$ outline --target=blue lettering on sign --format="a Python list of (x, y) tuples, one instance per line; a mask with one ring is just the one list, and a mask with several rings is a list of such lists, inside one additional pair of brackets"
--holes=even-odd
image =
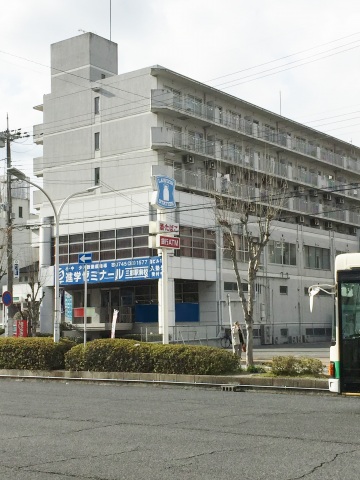
[(156, 204), (159, 208), (167, 209), (171, 209), (176, 207), (175, 196), (175, 180), (166, 176), (162, 176), (158, 175), (160, 176), (155, 176), (156, 184), (157, 195)]
[[(87, 265), (87, 283), (90, 284), (132, 281), (137, 280), (158, 279), (162, 278), (162, 261), (161, 257), (143, 257), (141, 258), (136, 258), (120, 260), (115, 260), (100, 262), (93, 262)], [(59, 266), (59, 284), (63, 286), (68, 285), (80, 285), (84, 284), (84, 278), (85, 264), (78, 264), (64, 264)]]

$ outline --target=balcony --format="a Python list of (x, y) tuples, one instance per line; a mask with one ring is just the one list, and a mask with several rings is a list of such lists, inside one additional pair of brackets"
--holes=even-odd
[[(223, 175), (217, 174), (213, 176), (182, 169), (174, 169), (173, 176), (176, 181), (177, 188), (191, 190), (213, 196), (220, 194), (241, 199), (250, 202), (266, 204), (267, 199), (274, 194), (273, 190), (268, 191), (262, 190), (253, 186), (241, 184), (231, 181), (229, 175)], [(315, 201), (309, 201), (301, 197), (290, 197), (285, 199), (281, 209), (293, 212), (296, 212), (321, 218), (331, 219), (338, 222), (351, 224), (356, 226), (360, 226), (360, 215), (356, 212), (352, 210), (340, 210), (337, 208), (325, 206)]]
[(305, 140), (290, 136), (285, 131), (276, 131), (266, 126), (260, 128), (259, 125), (245, 118), (234, 117), (226, 113), (220, 112), (215, 108), (198, 101), (190, 95), (177, 94), (163, 89), (159, 89), (151, 91), (151, 110), (156, 113), (163, 112), (173, 116), (176, 112), (179, 119), (185, 119), (190, 117), (194, 117), (204, 125), (213, 124), (227, 131), (230, 130), (257, 139), (264, 140), (276, 146), (280, 146), (290, 151), (313, 158), (336, 167), (353, 172), (360, 172), (360, 163), (358, 159), (344, 156), (322, 147), (319, 147)]
[(180, 133), (165, 127), (152, 127), (151, 131), (152, 139), (152, 148), (156, 150), (178, 151), (180, 153), (193, 153), (205, 159), (221, 160), (227, 162), (232, 165), (238, 165), (247, 168), (255, 168), (254, 157), (249, 154), (240, 151), (233, 147), (222, 145), (220, 141), (210, 141), (204, 140), (200, 135), (192, 135), (185, 133)]
[(33, 174), (38, 177), (42, 177), (43, 176), (44, 162), (42, 155), (41, 157), (37, 157), (33, 159)]
[(43, 143), (43, 132), (44, 126), (43, 124), (33, 125), (33, 137), (34, 143), (36, 143), (38, 145), (42, 145)]
[(257, 172), (274, 175), (274, 176), (308, 186), (312, 189), (321, 189), (330, 192), (334, 192), (338, 195), (351, 197), (355, 199), (360, 198), (360, 190), (346, 183), (337, 181), (307, 170), (295, 169), (285, 162), (270, 158), (259, 157), (256, 153), (244, 152), (237, 149), (235, 145), (222, 145), (219, 140), (211, 141), (204, 140), (200, 135), (192, 135), (185, 133), (181, 133), (165, 127), (152, 127), (152, 148), (156, 150), (162, 150), (183, 153), (192, 153), (203, 158), (205, 160), (211, 160), (224, 162), (229, 165), (237, 166)]

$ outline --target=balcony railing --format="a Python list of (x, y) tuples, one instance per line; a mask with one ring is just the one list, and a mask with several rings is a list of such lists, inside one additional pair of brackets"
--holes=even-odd
[(204, 158), (228, 162), (230, 164), (260, 172), (274, 175), (292, 181), (303, 184), (316, 189), (324, 189), (337, 194), (355, 198), (360, 198), (360, 190), (348, 184), (331, 179), (311, 171), (296, 169), (284, 162), (271, 158), (258, 157), (257, 153), (243, 152), (231, 145), (224, 145), (219, 141), (208, 141), (199, 136), (186, 133), (177, 132), (165, 127), (152, 127), (152, 144), (154, 148), (172, 148), (186, 152), (190, 152), (204, 157)]
[[(259, 202), (265, 204), (271, 199), (274, 194), (273, 190), (266, 190), (257, 188), (253, 186), (245, 185), (234, 182), (229, 179), (229, 175), (217, 176), (213, 176), (182, 169), (174, 169), (173, 176), (178, 186), (188, 189), (199, 191), (212, 195), (221, 194), (226, 195), (255, 203)], [(289, 193), (282, 204), (282, 209), (307, 215), (318, 216), (324, 219), (331, 219), (340, 222), (344, 222), (355, 225), (360, 225), (360, 215), (356, 212), (352, 210), (342, 210), (335, 207), (325, 206), (314, 201), (309, 201), (305, 198), (299, 197), (294, 197)], [(281, 200), (276, 195), (275, 200)]]
[(288, 150), (295, 151), (324, 162), (354, 172), (360, 172), (360, 163), (358, 159), (341, 155), (324, 148), (315, 146), (311, 143), (295, 137), (292, 137), (285, 132), (272, 130), (265, 126), (260, 129), (259, 125), (247, 119), (232, 115), (227, 112), (220, 112), (212, 106), (206, 105), (198, 101), (189, 95), (181, 95), (165, 90), (152, 90), (151, 103), (151, 107), (153, 111), (166, 110), (175, 110), (184, 115), (193, 116), (241, 133), (287, 148)]

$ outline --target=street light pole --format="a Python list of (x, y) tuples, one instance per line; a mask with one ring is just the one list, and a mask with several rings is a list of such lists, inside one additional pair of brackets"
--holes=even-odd
[(54, 283), (55, 290), (54, 297), (54, 342), (59, 342), (60, 338), (60, 304), (59, 273), (59, 223), (62, 210), (66, 203), (72, 198), (85, 193), (89, 193), (101, 187), (99, 186), (94, 186), (78, 192), (73, 193), (66, 197), (61, 204), (58, 210), (56, 208), (48, 193), (41, 187), (27, 178), (23, 172), (15, 168), (8, 168), (7, 173), (16, 177), (39, 189), (44, 194), (51, 204), (54, 213), (55, 223), (55, 250)]

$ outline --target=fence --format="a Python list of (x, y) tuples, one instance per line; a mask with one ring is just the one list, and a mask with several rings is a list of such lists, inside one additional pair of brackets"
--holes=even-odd
[[(253, 331), (254, 345), (273, 344), (313, 343), (327, 341), (331, 341), (332, 329), (330, 323), (306, 323), (286, 322), (288, 323), (256, 324), (253, 325)], [(225, 334), (225, 329), (229, 328), (228, 324), (222, 325), (209, 325), (185, 326), (179, 326), (169, 327), (169, 339), (171, 343), (195, 344), (212, 346), (220, 344), (220, 340)], [(161, 338), (157, 326), (149, 327), (147, 326), (140, 329), (141, 340), (148, 342), (154, 341), (161, 342)], [(245, 337), (246, 333), (245, 325), (242, 326)]]

